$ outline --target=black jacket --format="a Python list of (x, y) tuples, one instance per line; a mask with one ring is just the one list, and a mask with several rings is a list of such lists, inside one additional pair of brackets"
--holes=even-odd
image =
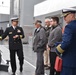
[[(6, 29), (3, 35), (2, 34), (2, 39), (3, 39), (7, 36), (9, 36), (9, 49), (15, 50), (18, 49), (22, 49), (22, 43), (21, 38), (24, 38), (24, 33), (22, 28), (18, 26), (15, 28), (15, 31), (12, 26), (7, 28)], [(19, 35), (19, 37), (15, 39), (12, 37), (16, 35)]]

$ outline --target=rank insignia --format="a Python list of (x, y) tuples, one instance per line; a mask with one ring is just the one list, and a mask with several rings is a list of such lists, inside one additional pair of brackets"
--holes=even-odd
[(12, 32), (9, 32), (9, 34), (12, 34)]
[(22, 31), (18, 29), (17, 32), (20, 33)]

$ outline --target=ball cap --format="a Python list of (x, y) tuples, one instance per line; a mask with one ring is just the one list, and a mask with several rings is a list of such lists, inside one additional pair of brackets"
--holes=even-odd
[(42, 24), (42, 21), (40, 20), (36, 20), (34, 24)]
[(12, 16), (11, 21), (19, 21), (19, 18), (17, 17), (13, 17)]
[(67, 8), (62, 10), (62, 15), (61, 16), (63, 17), (71, 13), (76, 13), (76, 9), (74, 8)]

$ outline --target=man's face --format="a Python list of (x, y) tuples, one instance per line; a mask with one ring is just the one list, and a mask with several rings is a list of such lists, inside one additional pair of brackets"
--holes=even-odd
[(52, 26), (55, 26), (55, 22), (52, 18), (50, 22)]
[(39, 28), (40, 26), (40, 24), (39, 23), (35, 23), (35, 28)]
[(73, 16), (73, 14), (71, 13), (65, 16), (64, 17), (65, 22), (68, 24), (71, 20)]
[(50, 21), (45, 21), (45, 25), (48, 26), (50, 26)]
[(12, 25), (15, 26), (19, 25), (18, 24), (18, 21), (12, 21)]

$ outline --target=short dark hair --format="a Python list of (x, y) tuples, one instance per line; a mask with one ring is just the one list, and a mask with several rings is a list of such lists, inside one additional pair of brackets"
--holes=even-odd
[(59, 18), (57, 17), (52, 17), (50, 18), (57, 22), (58, 25), (59, 23)]

